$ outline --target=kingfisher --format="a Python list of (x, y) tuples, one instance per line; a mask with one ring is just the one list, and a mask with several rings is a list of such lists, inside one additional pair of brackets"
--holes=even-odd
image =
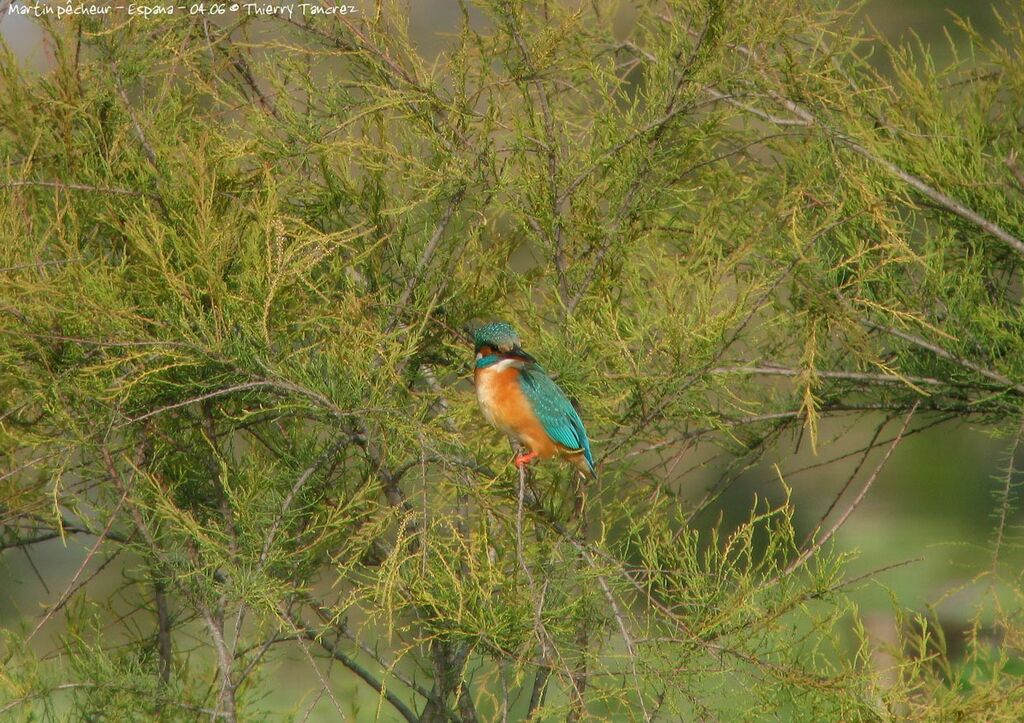
[(513, 461), (518, 468), (536, 458), (562, 457), (571, 463), (585, 476), (596, 478), (596, 471), (588, 437), (581, 418), (563, 391), (536, 360), (522, 349), (519, 336), (507, 322), (494, 322), (483, 326), (475, 332), (475, 384), (478, 401), (483, 414), (490, 424), (506, 434), (515, 443), (530, 450), (528, 454), (518, 453)]

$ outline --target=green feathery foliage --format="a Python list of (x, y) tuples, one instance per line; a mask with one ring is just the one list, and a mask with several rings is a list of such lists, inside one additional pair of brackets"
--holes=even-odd
[[(1022, 21), (1008, 16), (999, 42), (960, 27), (970, 53), (939, 69), (914, 49), (884, 48), (891, 75), (872, 66), (847, 14), (807, 0), (680, 0), (631, 4), (480, 1), (464, 6), (436, 54), (411, 37), (404, 7), (383, 2), (340, 15), (41, 18), (50, 67), (29, 72), (4, 48), (0, 72), (0, 549), (17, 552), (55, 538), (86, 545), (87, 561), (39, 616), (0, 637), (0, 713), (21, 718), (261, 720), (280, 715), (281, 660), (308, 696), (287, 708), (299, 720), (309, 705), (357, 720), (752, 720), (1019, 720), (1024, 587), (1002, 559), (1018, 480), (1011, 460), (998, 498), (990, 600), (975, 624), (999, 630), (998, 644), (977, 633), (961, 660), (948, 656), (927, 617), (900, 628), (909, 636), (885, 671), (877, 666), (830, 538), (877, 476), (867, 464), (855, 495), (804, 540), (780, 475), (781, 504), (758, 498), (738, 526), (696, 527), (735, 479), (794, 429), (827, 457), (826, 417), (882, 413), (888, 429), (871, 443), (887, 453), (918, 425), (965, 418), (1017, 435), (1024, 406), (1024, 320), (1020, 312), (1024, 222)], [(505, 318), (581, 407), (602, 478), (583, 493), (569, 469), (546, 463), (520, 478), (505, 441), (484, 422), (473, 399), (470, 325)], [(697, 482), (690, 453), (717, 445), (730, 462)], [(115, 592), (93, 581), (100, 566), (119, 575)]]

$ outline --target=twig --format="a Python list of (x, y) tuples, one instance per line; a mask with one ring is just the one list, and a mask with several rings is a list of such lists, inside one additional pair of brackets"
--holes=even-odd
[[(799, 474), (833, 464), (865, 452), (870, 448), (865, 446), (846, 453), (824, 460), (805, 465), (794, 469), (781, 471), (783, 478), (787, 480)], [(945, 415), (933, 420), (908, 431), (903, 437), (907, 437), (921, 433), (956, 418), (956, 415)], [(753, 483), (753, 487), (765, 485), (767, 481)], [(889, 444), (893, 438), (885, 440), (882, 444)]]
[(532, 587), (534, 583), (532, 576), (525, 560), (523, 534), (524, 510), (524, 505), (526, 493), (526, 464), (519, 465), (519, 482), (517, 499), (516, 518), (516, 551), (517, 557), (520, 567), (523, 571), (529, 584)]
[[(798, 264), (795, 258), (769, 286), (762, 291), (740, 323), (732, 330), (711, 359), (690, 374), (676, 386), (683, 391), (703, 376), (706, 372), (714, 367), (739, 338), (754, 318), (771, 300), (773, 294)], [(640, 420), (632, 426), (629, 432), (605, 453), (604, 460), (610, 459), (613, 454), (623, 447), (631, 443), (635, 436), (656, 419), (663, 409), (671, 403), (670, 389), (666, 392), (652, 410), (641, 416)], [(612, 435), (616, 435), (625, 425), (626, 418), (617, 423)]]
[(613, 156), (626, 147), (640, 140), (650, 133), (656, 131), (676, 116), (690, 109), (684, 106), (675, 109), (602, 152), (599, 157), (565, 186), (559, 198), (560, 203), (571, 196), (605, 161), (611, 160)]
[(323, 451), (306, 470), (302, 472), (285, 497), (268, 533), (259, 557), (259, 562), (261, 566), (265, 563), (277, 533), (295, 498), (309, 479), (324, 461), (338, 451), (340, 447), (349, 442), (350, 438), (345, 436)]
[[(718, 25), (724, 12), (722, 4), (712, 4), (709, 9), (709, 15), (702, 31), (698, 34), (693, 50), (681, 68), (675, 84), (665, 105), (662, 116), (651, 131), (647, 145), (648, 151), (655, 148), (675, 117), (688, 108), (678, 106), (684, 88), (707, 57), (705, 51), (706, 43), (714, 44), (718, 42), (719, 29)], [(597, 271), (609, 250), (619, 241), (618, 235), (630, 212), (634, 211), (633, 199), (643, 186), (651, 167), (651, 161), (648, 154), (619, 204), (615, 219), (605, 235), (605, 241), (595, 253), (582, 283), (566, 305), (566, 316), (570, 316), (586, 294), (596, 277)]]
[(111, 513), (103, 531), (99, 535), (58, 600), (44, 615), (25, 639), (25, 645), (29, 643), (40, 629), (51, 619), (54, 614), (66, 604), (77, 581), (95, 555), (111, 529), (121, 508), (127, 497), (127, 490), (125, 490), (114, 509)]
[[(152, 698), (152, 689), (120, 685), (105, 680), (101, 683), (89, 681), (78, 682), (62, 683), (48, 687), (44, 690), (27, 694), (15, 699), (0, 707), (0, 714), (6, 713), (34, 698), (49, 697), (51, 693), (69, 690), (103, 688), (105, 693), (116, 691), (128, 692), (141, 697)], [(216, 711), (205, 707), (192, 705), (173, 698), (159, 698), (158, 702), (193, 712), (215, 717)]]
[(569, 677), (572, 688), (572, 694), (569, 712), (566, 718), (566, 723), (574, 723), (587, 715), (585, 695), (588, 681), (588, 663), (587, 658), (589, 643), (588, 625), (585, 620), (581, 620), (577, 630), (575, 642), (579, 649), (579, 658), (575, 667), (569, 673)]
[(788, 126), (809, 127), (814, 123), (804, 118), (788, 118), (775, 115), (754, 106), (742, 102), (734, 95), (725, 93), (709, 85), (705, 90), (707, 94), (719, 101), (723, 101), (772, 124), (784, 127)]
[(895, 449), (900, 443), (920, 403), (916, 401), (904, 419), (903, 425), (884, 455), (855, 498), (826, 533), (806, 549), (779, 574), (772, 578), (767, 584), (775, 584), (781, 579), (791, 574), (800, 567), (828, 542), (854, 511), (866, 495), (884, 467)]
[[(638, 685), (637, 695), (643, 715), (645, 720), (649, 722), (651, 718), (644, 701), (643, 691), (640, 686), (640, 679), (636, 665), (636, 647), (622, 613), (604, 576), (600, 574), (597, 579), (608, 602), (611, 607), (629, 656), (633, 676)], [(591, 557), (590, 562), (594, 564)]]
[(419, 719), (412, 710), (396, 695), (371, 673), (354, 659), (339, 649), (337, 645), (327, 640), (322, 633), (308, 626), (289, 613), (285, 613), (285, 618), (299, 633), (306, 640), (316, 643), (335, 659), (355, 674), (386, 700), (410, 723), (415, 723)]
[(128, 341), (89, 339), (91, 338), (54, 334), (47, 334), (24, 331), (22, 335), (38, 339), (57, 341), (63, 341), (104, 348), (159, 347), (168, 347), (199, 351), (196, 346), (184, 342), (169, 340), (132, 340)]
[(523, 59), (540, 106), (543, 123), (545, 152), (547, 159), (549, 210), (551, 216), (553, 257), (557, 273), (559, 297), (564, 303), (569, 294), (562, 222), (560, 209), (562, 198), (558, 191), (558, 176), (559, 172), (558, 153), (553, 113), (547, 93), (522, 34), (514, 8), (509, 10), (509, 28)]
[(248, 63), (244, 57), (239, 56), (234, 59), (233, 65), (239, 74), (256, 96), (262, 108), (271, 114), (277, 120), (281, 122), (282, 118), (274, 104), (262, 91), (259, 87), (258, 83), (254, 76)]
[(888, 333), (929, 351), (938, 356), (960, 365), (1020, 394), (1024, 394), (1024, 384), (1020, 384), (999, 373), (981, 366), (969, 360), (958, 356), (920, 337), (892, 327), (869, 323), (873, 327)]
[[(1019, 254), (1024, 256), (1024, 243), (1015, 236), (956, 199), (940, 191), (898, 165), (877, 155), (848, 135), (828, 128), (808, 109), (777, 93), (771, 93), (771, 98), (798, 117), (798, 121), (775, 118), (765, 112), (739, 104), (743, 109), (777, 125), (802, 125), (819, 127), (859, 155), (880, 166), (948, 211), (975, 225), (983, 231), (1001, 240)], [(749, 58), (756, 60), (757, 56), (751, 49), (740, 44), (730, 44), (731, 48)], [(671, 23), (671, 18), (660, 15), (661, 20)], [(687, 29), (691, 35), (697, 35), (693, 29)]]
[[(909, 185), (944, 209), (958, 216), (1005, 243), (1020, 255), (1024, 256), (1024, 242), (998, 225), (958, 200), (939, 190), (895, 163), (874, 153), (865, 146), (844, 133), (827, 128), (815, 115), (802, 106), (776, 93), (772, 93), (772, 99), (797, 116), (799, 120), (780, 119), (760, 110), (731, 101), (746, 111), (780, 126), (794, 125), (815, 126), (825, 131), (852, 151), (883, 168), (891, 174)], [(734, 49), (749, 57), (756, 57), (750, 49), (740, 45), (732, 45)], [(723, 100), (730, 100), (723, 95)]]
[[(8, 549), (23, 548), (27, 548), (33, 545), (49, 541), (55, 539), (64, 539), (67, 535), (76, 534), (95, 535), (93, 531), (84, 528), (73, 526), (67, 526), (62, 524), (59, 530), (43, 533), (31, 538), (20, 538), (0, 543), (0, 552)], [(126, 542), (125, 538), (108, 531), (105, 538), (118, 542)]]
[(342, 721), (345, 717), (342, 707), (331, 689), (329, 683), (317, 665), (315, 660), (307, 644), (307, 639), (303, 633), (304, 627), (291, 616), (284, 602), (280, 602), (277, 608), (279, 614), (294, 627), (297, 633), (296, 640), (298, 642), (321, 684), (323, 691), (325, 691), (333, 703)]
[(1018, 189), (1022, 192), (1024, 192), (1024, 173), (1018, 163), (1018, 157), (1016, 151), (1011, 151), (1004, 161), (1008, 169), (1018, 184)]
[(1024, 256), (1024, 242), (995, 223), (954, 198), (929, 185), (923, 180), (890, 161), (874, 154), (864, 146), (841, 134), (835, 134), (849, 148), (863, 157), (876, 163), (948, 211), (975, 225), (983, 231), (1004, 242), (1020, 255)]
[(118, 94), (123, 103), (132, 125), (132, 130), (146, 157), (153, 169), (159, 171), (160, 166), (157, 156), (149, 142), (134, 112), (133, 107), (123, 86), (117, 66), (115, 61), (111, 60), (112, 74)]
[(124, 424), (133, 424), (163, 413), (182, 407), (240, 391), (259, 388), (268, 388), (301, 395), (315, 402), (336, 417), (343, 418), (354, 416), (359, 413), (355, 411), (347, 411), (339, 407), (321, 394), (308, 388), (283, 379), (262, 379), (237, 384), (200, 395), (155, 409), (139, 416), (125, 419)]
[(393, 328), (399, 321), (401, 314), (412, 295), (424, 272), (429, 265), (437, 249), (440, 242), (467, 190), (467, 186), (463, 183), (451, 197), (441, 218), (435, 226), (434, 230), (425, 247), (414, 273), (410, 276), (402, 293), (396, 305), (389, 328)]
[(561, 653), (550, 636), (543, 620), (543, 609), (551, 578), (546, 578), (542, 585), (534, 607), (534, 619), (533, 626), (538, 642), (538, 650), (536, 666), (537, 670), (533, 682), (528, 710), (525, 719), (530, 720), (538, 707), (542, 705), (547, 693), (547, 686), (551, 672), (552, 650), (560, 662), (564, 663)]
[(836, 584), (824, 591), (829, 593), (834, 592), (853, 585), (861, 581), (875, 576), (882, 573), (923, 561), (925, 557), (916, 557), (872, 569), (859, 575), (844, 580)]
[(170, 679), (173, 652), (169, 609), (163, 581), (157, 580), (154, 583), (154, 601), (157, 618), (157, 643), (159, 667), (159, 676), (162, 683), (166, 686)]
[(233, 657), (230, 653), (223, 634), (223, 620), (211, 611), (205, 604), (201, 604), (196, 607), (210, 633), (216, 655), (217, 665), (221, 687), (217, 705), (217, 716), (231, 722), (237, 720), (237, 712), (235, 696), (236, 685), (232, 679)]
[(149, 195), (143, 192), (129, 189), (114, 187), (102, 187), (70, 182), (35, 180), (19, 180), (0, 183), (0, 188), (25, 187), (41, 187), (61, 190), (65, 189), (119, 195), (127, 195), (139, 197)]
[(546, 666), (538, 666), (531, 690), (531, 694), (528, 706), (524, 720), (528, 721), (532, 720), (535, 713), (541, 704), (547, 689), (547, 683), (551, 673), (550, 668)]
[(1024, 435), (1024, 419), (1018, 429), (1008, 455), (1007, 467), (1003, 482), (996, 495), (998, 508), (995, 514), (997, 520), (996, 535), (993, 545), (992, 561), (990, 569), (994, 577), (998, 571), (1000, 554), (1002, 549), (1007, 526), (1007, 522), (1013, 510), (1011, 499), (1011, 491), (1014, 485), (1013, 479), (1016, 469), (1015, 464), (1017, 453)]
[(31, 556), (27, 546), (20, 546), (20, 549), (29, 565), (46, 594), (50, 595), (51, 591), (45, 580)]
[[(223, 717), (231, 721), (235, 720), (237, 715), (234, 697), (235, 687), (231, 680), (232, 657), (229, 653), (220, 627), (206, 604), (178, 581), (184, 595), (209, 628), (217, 656), (217, 664), (222, 687), (214, 717)], [(147, 549), (154, 556), (161, 573), (169, 573), (173, 568), (161, 551), (146, 522), (138, 508), (129, 502), (127, 506), (137, 530), (146, 542)], [(122, 503), (126, 500), (128, 493), (128, 485), (118, 470), (107, 444), (101, 444), (100, 451), (106, 470), (115, 486), (122, 494)]]
[[(366, 655), (383, 668), (387, 670), (389, 675), (397, 680), (425, 699), (430, 700), (432, 696), (431, 692), (410, 678), (403, 675), (396, 668), (396, 662), (387, 662), (382, 659), (378, 651), (363, 643), (344, 626), (339, 624), (335, 616), (325, 609), (323, 605), (306, 597), (305, 602), (310, 605), (323, 622), (341, 637), (348, 639)], [(323, 637), (321, 630), (320, 638), (322, 641)]]
[[(815, 375), (822, 378), (882, 384), (904, 384), (926, 386), (950, 386), (949, 382), (945, 382), (938, 379), (927, 377), (913, 377), (833, 370), (815, 370)], [(720, 367), (710, 370), (709, 374), (738, 374), (795, 377), (805, 373), (801, 370), (783, 367), (767, 366), (733, 366), (729, 367)]]
[(266, 381), (252, 381), (238, 384), (186, 399), (182, 401), (160, 407), (139, 416), (126, 419), (125, 424), (133, 424), (172, 410), (222, 396), (249, 389), (271, 387), (276, 384)]
[[(436, 132), (436, 140), (448, 151), (453, 151), (452, 137), (461, 146), (466, 146), (466, 139), (462, 131), (457, 125), (447, 122), (447, 114), (450, 109), (450, 100), (440, 97), (432, 86), (425, 85), (396, 62), (386, 50), (377, 46), (345, 16), (338, 16), (338, 20), (348, 33), (344, 39), (327, 33), (313, 26), (296, 21), (284, 13), (278, 12), (275, 17), (347, 53), (353, 53), (362, 58), (375, 56), (382, 62), (374, 68), (389, 90), (401, 91), (399, 79), (414, 91), (412, 97), (402, 98), (414, 117), (420, 117), (419, 105), (424, 98), (431, 110), (430, 120), (431, 130)], [(472, 107), (461, 110), (466, 113), (474, 113)], [(357, 39), (358, 43), (352, 43), (351, 38)], [(443, 124), (443, 130), (436, 127)]]
[(857, 476), (873, 450), (878, 439), (891, 417), (887, 417), (882, 423), (878, 425), (871, 439), (865, 448), (860, 459), (842, 487), (836, 494), (827, 508), (820, 518), (814, 529), (807, 534), (802, 546), (806, 547), (820, 532), (822, 527), (835, 508), (838, 503)]

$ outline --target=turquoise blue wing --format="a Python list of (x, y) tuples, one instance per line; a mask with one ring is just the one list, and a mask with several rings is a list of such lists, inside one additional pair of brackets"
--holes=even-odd
[(589, 440), (582, 421), (571, 403), (559, 386), (552, 380), (539, 365), (530, 364), (520, 370), (519, 379), (520, 386), (547, 434), (558, 444), (571, 451), (582, 451), (592, 471), (594, 466)]

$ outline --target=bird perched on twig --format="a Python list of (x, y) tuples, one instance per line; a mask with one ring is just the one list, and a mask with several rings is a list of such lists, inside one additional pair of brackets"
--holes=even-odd
[(495, 322), (483, 326), (475, 332), (475, 384), (478, 401), (485, 417), (492, 425), (509, 436), (513, 443), (531, 450), (528, 454), (516, 454), (515, 463), (518, 468), (536, 458), (562, 457), (574, 465), (584, 476), (597, 477), (588, 437), (582, 421), (566, 395), (532, 356), (522, 350), (520, 338), (507, 322)]

